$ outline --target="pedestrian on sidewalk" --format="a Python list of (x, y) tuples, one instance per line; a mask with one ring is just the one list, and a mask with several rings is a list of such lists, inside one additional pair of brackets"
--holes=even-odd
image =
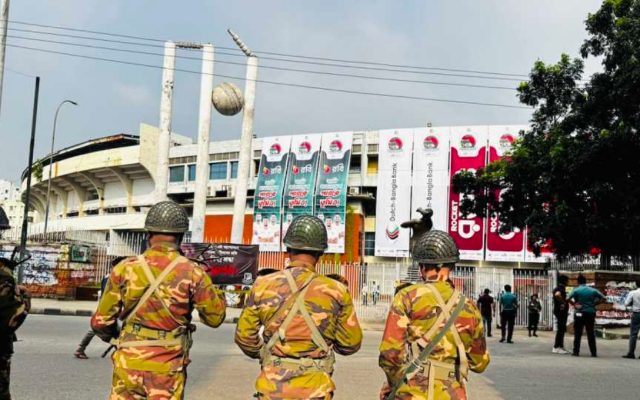
[(542, 309), (542, 305), (538, 298), (538, 294), (534, 293), (530, 298), (528, 306), (528, 321), (529, 319), (528, 328), (529, 337), (533, 336), (535, 337), (539, 336), (537, 334), (538, 326), (540, 318), (540, 313)]
[(573, 356), (579, 356), (582, 335), (584, 328), (586, 330), (590, 352), (592, 357), (597, 357), (597, 353), (595, 331), (595, 327), (596, 305), (605, 300), (605, 296), (595, 288), (591, 288), (586, 285), (587, 281), (584, 275), (580, 274), (577, 279), (579, 287), (573, 290), (569, 296), (568, 299), (575, 308), (574, 319), (574, 339)]
[(513, 294), (511, 285), (508, 284), (504, 286), (505, 293), (500, 297), (501, 337), (500, 343), (505, 342), (505, 335), (507, 343), (513, 344), (512, 338), (518, 306), (517, 297)]
[(368, 291), (369, 293), (368, 285), (365, 283), (362, 288), (361, 293), (362, 301), (362, 305), (367, 306), (368, 304)]
[(380, 295), (380, 285), (375, 281), (373, 281), (372, 290), (372, 297), (373, 305), (375, 306), (377, 303), (379, 299)]
[(493, 298), (490, 294), (492, 292), (487, 287), (484, 291), (483, 295), (480, 296), (477, 302), (479, 308), (483, 319), (484, 333), (486, 337), (492, 337), (491, 331), (492, 327), (492, 320), (495, 313), (495, 302)]
[[(85, 352), (87, 348), (95, 336), (96, 334), (91, 327), (82, 339), (78, 347), (74, 353), (74, 357), (80, 359), (89, 359)], [(111, 268), (110, 269), (101, 280), (100, 289), (98, 300), (98, 302), (104, 293), (106, 285), (108, 281), (111, 269), (117, 265), (127, 257), (116, 257), (110, 264)]]
[(635, 351), (637, 340), (638, 334), (640, 330), (640, 288), (630, 291), (625, 301), (625, 305), (628, 309), (630, 307), (632, 313), (630, 331), (629, 344), (628, 353), (622, 358), (635, 359)]
[(556, 333), (554, 345), (552, 353), (565, 355), (571, 353), (564, 349), (564, 339), (566, 331), (569, 307), (567, 299), (566, 287), (568, 283), (568, 276), (564, 275), (560, 275), (558, 278), (558, 286), (553, 291), (553, 313), (556, 319)]

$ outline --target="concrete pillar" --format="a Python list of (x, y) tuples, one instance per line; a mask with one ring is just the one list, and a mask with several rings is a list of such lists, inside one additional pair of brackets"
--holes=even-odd
[(2, 0), (0, 7), (0, 107), (1, 105), (2, 95), (5, 58), (6, 41), (7, 33), (8, 22), (9, 12), (10, 0)]
[(248, 186), (252, 161), (252, 152), (253, 126), (255, 107), (255, 91), (257, 76), (258, 64), (257, 57), (251, 56), (247, 58), (247, 65), (244, 96), (245, 101), (242, 130), (240, 142), (240, 150), (238, 168), (238, 174), (236, 183), (231, 238), (231, 243), (241, 244), (243, 241), (244, 219)]
[(368, 154), (367, 152), (368, 150), (367, 133), (366, 131), (362, 133), (361, 157), (361, 184), (364, 188), (366, 182), (368, 165)]
[(198, 144), (196, 164), (196, 176), (193, 211), (192, 242), (203, 242), (204, 238), (204, 227), (209, 176), (209, 140), (211, 125), (212, 108), (211, 99), (213, 87), (214, 57), (214, 48), (212, 44), (206, 44), (202, 46), (202, 68), (198, 134)]
[(172, 117), (172, 103), (174, 82), (176, 46), (172, 41), (166, 41), (165, 46), (163, 70), (159, 128), (160, 132), (158, 140), (158, 156), (157, 169), (155, 173), (155, 202), (167, 200), (168, 179), (169, 169), (169, 161), (170, 137)]

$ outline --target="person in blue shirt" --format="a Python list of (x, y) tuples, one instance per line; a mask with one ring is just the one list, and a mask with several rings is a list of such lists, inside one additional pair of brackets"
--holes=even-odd
[(513, 333), (518, 306), (518, 302), (517, 297), (510, 291), (512, 290), (511, 285), (506, 284), (504, 287), (505, 292), (500, 298), (499, 303), (500, 307), (501, 343), (505, 342), (505, 334), (506, 334), (506, 342), (512, 344)]
[(582, 335), (584, 328), (586, 330), (590, 352), (592, 357), (597, 357), (597, 353), (595, 331), (596, 306), (606, 299), (604, 295), (596, 289), (586, 286), (587, 281), (585, 276), (580, 274), (577, 279), (579, 286), (572, 291), (568, 298), (569, 302), (575, 307), (574, 318), (574, 339), (573, 356), (579, 356)]

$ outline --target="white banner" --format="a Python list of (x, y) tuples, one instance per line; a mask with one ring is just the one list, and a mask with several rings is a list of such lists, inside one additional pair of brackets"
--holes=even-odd
[(347, 189), (352, 145), (353, 132), (337, 132), (322, 134), (322, 147), (320, 161), (320, 168), (316, 193), (316, 205), (315, 210), (316, 214), (326, 225), (328, 237), (328, 248), (326, 253), (345, 253)]
[(411, 177), (413, 136), (413, 129), (402, 129), (398, 130), (384, 130), (379, 132), (379, 153), (377, 189), (376, 216), (375, 256), (404, 257), (409, 256), (409, 248), (410, 230), (400, 228), (401, 223), (407, 221), (411, 218)]
[(280, 251), (281, 231), (282, 198), (288, 164), (291, 140), (291, 136), (264, 138), (261, 159), (255, 192), (254, 203), (253, 236), (252, 243), (260, 245), (260, 251)]
[(447, 216), (449, 173), (449, 127), (435, 127), (431, 128), (415, 129), (414, 136), (412, 195), (411, 211), (414, 218), (420, 218), (420, 214), (416, 212), (416, 208), (431, 208), (433, 212), (433, 229), (447, 231)]

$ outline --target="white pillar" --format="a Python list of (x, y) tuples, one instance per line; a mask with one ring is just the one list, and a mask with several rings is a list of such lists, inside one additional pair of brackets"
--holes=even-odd
[(167, 195), (169, 167), (169, 161), (170, 137), (172, 118), (172, 105), (174, 81), (176, 48), (175, 43), (168, 41), (165, 44), (160, 110), (160, 116), (159, 127), (160, 131), (158, 139), (158, 152), (157, 167), (155, 175), (155, 202), (167, 200)]
[(193, 211), (192, 242), (196, 243), (204, 241), (204, 227), (206, 207), (207, 192), (209, 177), (209, 141), (212, 111), (211, 98), (213, 87), (214, 57), (214, 47), (210, 44), (205, 44), (202, 48), (203, 57), (202, 64), (200, 103), (198, 133), (198, 145), (196, 165), (196, 176)]
[(4, 68), (7, 31), (9, 11), (10, 0), (2, 0), (0, 7), (0, 73), (0, 105), (1, 107), (3, 84)]
[(249, 56), (247, 59), (247, 65), (244, 96), (245, 101), (242, 130), (240, 141), (240, 150), (238, 166), (238, 175), (236, 180), (234, 206), (231, 237), (231, 243), (241, 244), (243, 240), (244, 220), (248, 185), (252, 160), (253, 125), (255, 108), (255, 94), (258, 66), (258, 61), (256, 56)]

